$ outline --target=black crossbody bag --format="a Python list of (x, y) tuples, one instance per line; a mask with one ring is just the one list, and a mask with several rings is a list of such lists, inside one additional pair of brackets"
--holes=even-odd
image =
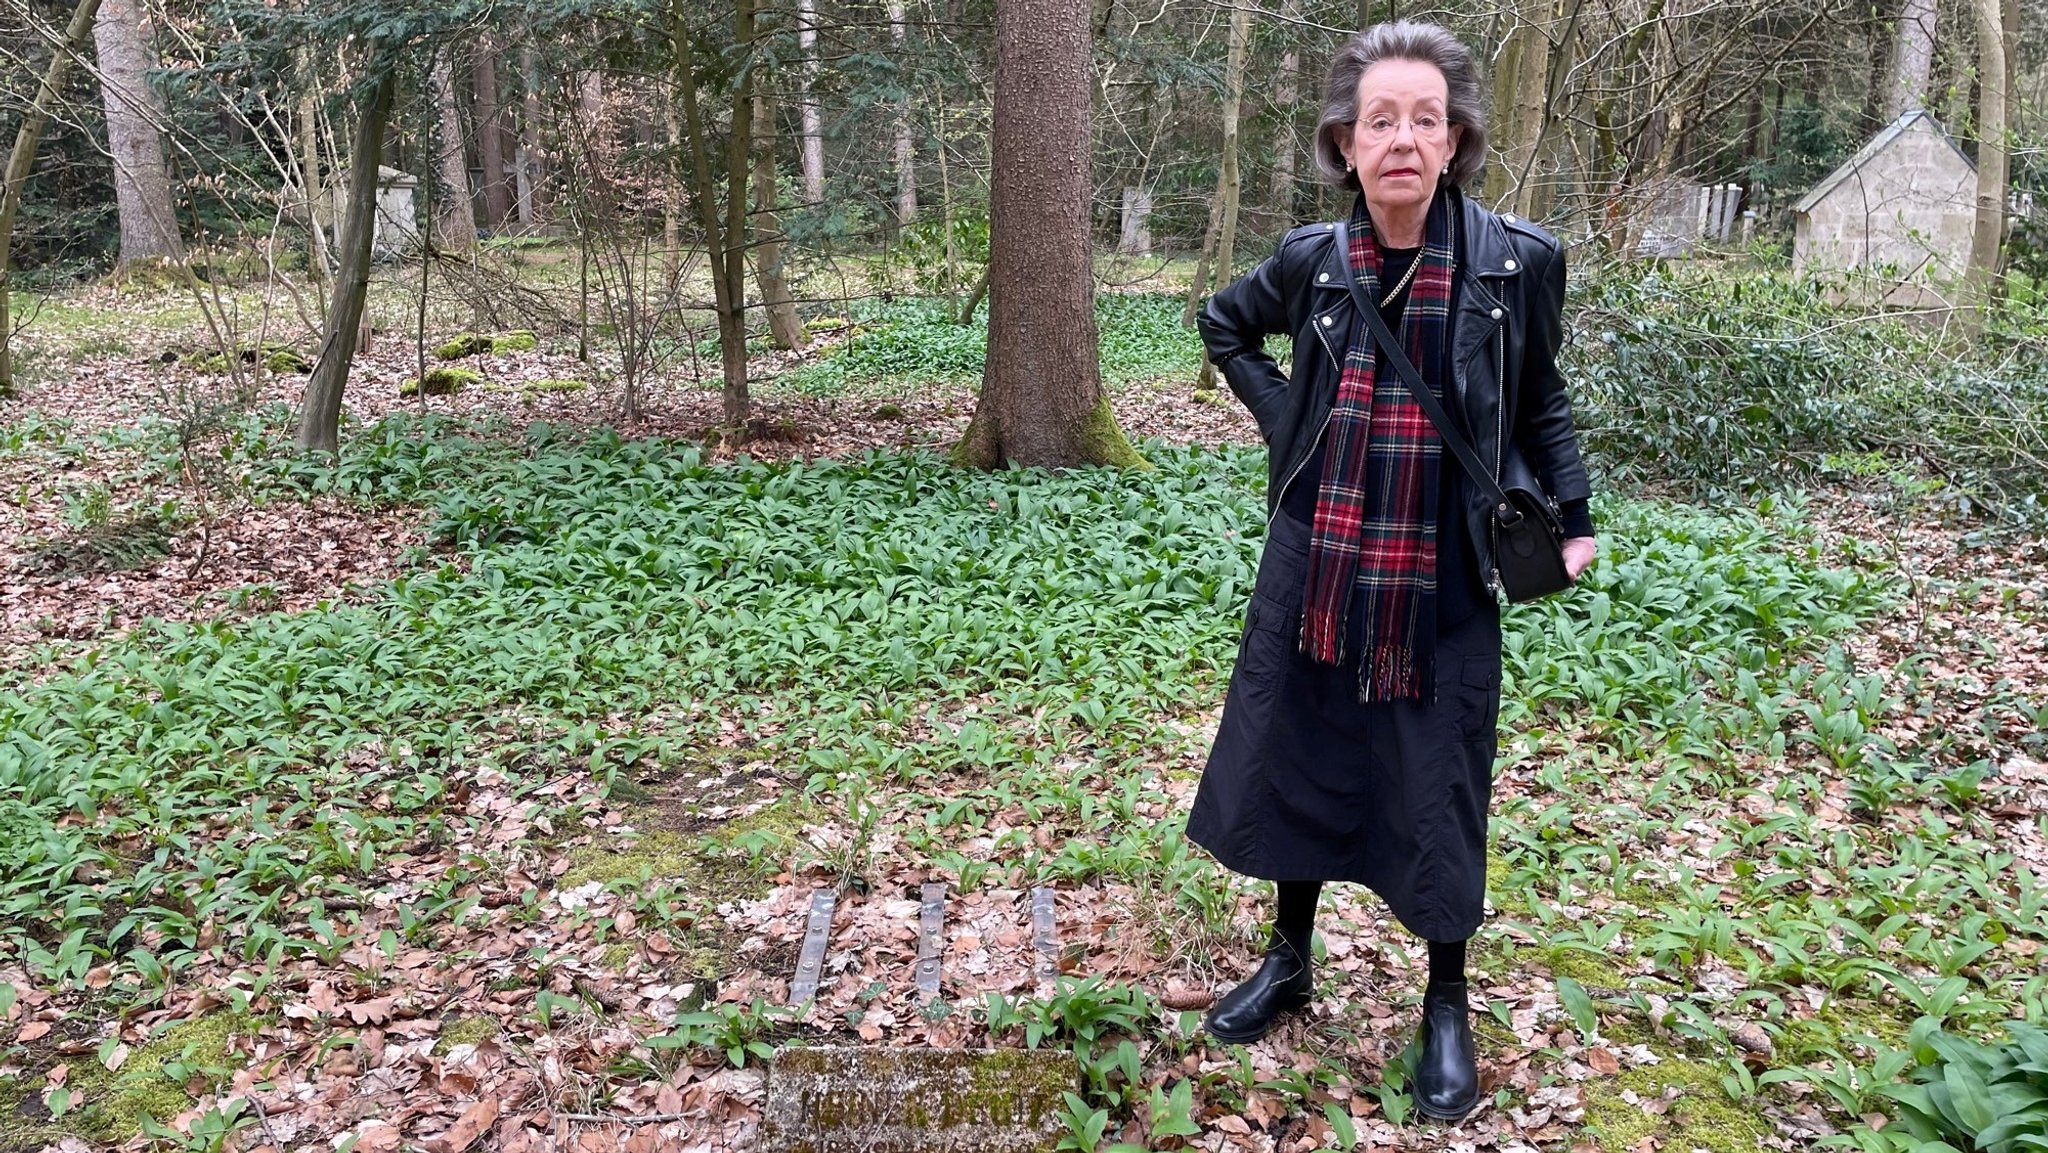
[[(1520, 454), (1503, 451), (1503, 476), (1497, 481), (1452, 422), (1372, 302), (1347, 270), (1346, 279), (1353, 298), (1382, 352), (1394, 366), (1452, 454), (1492, 504), (1495, 571), (1509, 601), (1518, 603), (1536, 600), (1568, 588), (1572, 583), (1563, 559), (1563, 530), (1560, 518)], [(1339, 221), (1334, 232), (1338, 252), (1349, 255), (1347, 226)]]

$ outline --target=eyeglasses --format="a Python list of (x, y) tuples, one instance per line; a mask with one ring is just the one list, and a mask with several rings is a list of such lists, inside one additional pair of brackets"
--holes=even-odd
[(1411, 118), (1403, 119), (1381, 114), (1377, 114), (1354, 122), (1357, 128), (1371, 141), (1384, 141), (1395, 136), (1401, 124), (1406, 123), (1415, 137), (1434, 140), (1443, 137), (1449, 128), (1446, 118), (1433, 114), (1425, 114)]

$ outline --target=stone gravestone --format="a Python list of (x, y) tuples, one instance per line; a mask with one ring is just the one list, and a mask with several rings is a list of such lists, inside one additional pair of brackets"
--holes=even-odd
[(1071, 1053), (1014, 1049), (956, 1050), (825, 1047), (779, 1049), (770, 1065), (762, 1128), (764, 1153), (1052, 1153), (1061, 1131), (1062, 1092), (1078, 1090), (1078, 1069)]

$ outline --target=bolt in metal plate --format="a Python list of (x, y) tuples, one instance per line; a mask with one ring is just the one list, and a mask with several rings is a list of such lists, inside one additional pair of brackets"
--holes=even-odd
[(833, 915), (836, 904), (836, 891), (820, 887), (813, 892), (807, 916), (797, 971), (789, 991), (789, 1003), (795, 1005), (811, 1000), (816, 994), (820, 979), (824, 954), (828, 943)]
[(943, 926), (947, 887), (944, 883), (926, 883), (921, 887), (920, 930), (919, 950), (915, 973), (916, 986), (921, 997), (928, 999), (938, 996), (940, 991)]
[(1035, 887), (1031, 893), (1031, 908), (1034, 936), (1034, 946), (1037, 956), (1035, 975), (1040, 982), (1054, 982), (1058, 972), (1058, 943), (1056, 938), (1055, 891), (1050, 887)]

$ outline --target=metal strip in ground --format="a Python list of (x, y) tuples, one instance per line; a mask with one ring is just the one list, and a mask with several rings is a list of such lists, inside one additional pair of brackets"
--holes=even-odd
[(939, 996), (941, 981), (941, 960), (943, 925), (947, 886), (942, 883), (925, 883), (921, 888), (920, 933), (919, 950), (915, 973), (916, 985), (921, 996), (928, 999)]
[(792, 1005), (802, 1004), (815, 996), (820, 982), (824, 957), (836, 902), (836, 891), (826, 888), (818, 888), (812, 894), (796, 973), (790, 988), (789, 1001)]
[(1055, 892), (1052, 887), (1035, 887), (1031, 893), (1031, 910), (1034, 933), (1034, 946), (1037, 956), (1035, 975), (1040, 982), (1054, 982), (1058, 972), (1058, 944), (1056, 939)]

